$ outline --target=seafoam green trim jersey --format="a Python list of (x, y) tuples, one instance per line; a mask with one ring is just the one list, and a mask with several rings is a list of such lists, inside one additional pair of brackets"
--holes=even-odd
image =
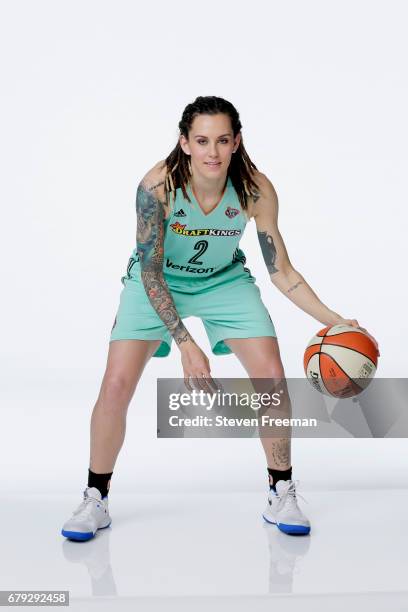
[[(209, 277), (239, 260), (244, 265), (246, 260), (244, 254), (238, 245), (247, 223), (247, 217), (241, 206), (238, 195), (228, 175), (224, 192), (217, 206), (209, 213), (204, 213), (197, 201), (189, 183), (186, 187), (191, 203), (184, 198), (181, 188), (177, 188), (176, 193), (169, 216), (165, 221), (164, 256), (163, 269), (164, 275), (173, 278), (195, 279)], [(139, 261), (136, 247), (130, 259), (127, 271), (130, 275), (130, 266)]]

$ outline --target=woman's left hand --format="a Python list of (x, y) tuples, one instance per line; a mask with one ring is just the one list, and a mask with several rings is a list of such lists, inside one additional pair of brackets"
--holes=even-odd
[(361, 327), (356, 319), (341, 319), (336, 322), (336, 324), (340, 324), (349, 325), (356, 328), (361, 330), (362, 331), (372, 340), (376, 347), (378, 354), (379, 357), (380, 355), (378, 344), (375, 338), (370, 334), (368, 332), (365, 328)]

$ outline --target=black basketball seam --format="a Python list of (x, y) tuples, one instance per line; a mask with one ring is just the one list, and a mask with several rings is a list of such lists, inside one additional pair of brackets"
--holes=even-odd
[(323, 337), (321, 336), (316, 336), (322, 338), (322, 342), (323, 342), (323, 340), (326, 336), (330, 330), (333, 326), (329, 326), (328, 325), (327, 330), (324, 335)]
[[(322, 338), (322, 340), (320, 344), (320, 348), (321, 347), (328, 332), (331, 328), (333, 326), (329, 326), (328, 325), (327, 330)], [(319, 370), (321, 374), (321, 368), (320, 357), (321, 351), (320, 349), (318, 353), (319, 357)]]
[[(354, 379), (347, 374), (339, 364), (336, 360), (335, 358), (330, 355), (326, 355), (331, 358), (338, 367), (344, 374), (345, 376), (353, 382), (354, 382), (355, 379)], [(356, 383), (354, 383), (360, 390), (364, 390), (365, 389)], [(319, 358), (319, 367), (321, 373), (320, 364), (320, 356)], [(323, 375), (322, 378), (324, 381)]]
[[(327, 336), (331, 338), (331, 337), (335, 338), (341, 335), (346, 335), (349, 333), (357, 333), (363, 336), (366, 336), (367, 338), (366, 334), (364, 334), (360, 332), (356, 332), (348, 330), (346, 331), (339, 332), (330, 336)], [(326, 334), (325, 334), (324, 338), (328, 335)]]
[(374, 367), (376, 367), (376, 365), (371, 359), (369, 356), (363, 353), (362, 353), (356, 349), (352, 348), (348, 346), (340, 345), (332, 343), (328, 343), (324, 346), (336, 346), (350, 350), (355, 352), (361, 355), (370, 360)]

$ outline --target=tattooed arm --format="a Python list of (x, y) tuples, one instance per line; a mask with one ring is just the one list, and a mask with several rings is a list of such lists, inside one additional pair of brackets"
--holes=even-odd
[(258, 237), (263, 257), (272, 282), (281, 292), (300, 308), (325, 325), (333, 325), (338, 322), (345, 321), (342, 317), (323, 304), (301, 274), (292, 266), (283, 240), (278, 228), (278, 200), (276, 192), (272, 184), (264, 174), (258, 172), (254, 178), (260, 189), (253, 194), (253, 215), (256, 223)]
[(169, 288), (165, 280), (163, 272), (164, 244), (164, 221), (166, 204), (163, 187), (164, 179), (162, 171), (166, 167), (162, 164), (158, 174), (156, 165), (143, 179), (138, 187), (136, 200), (137, 220), (137, 250), (140, 258), (141, 276), (146, 293), (152, 305), (170, 332), (180, 350), (185, 382), (188, 389), (192, 390), (189, 379), (194, 379), (198, 387), (208, 392), (212, 391), (211, 385), (216, 386), (211, 376), (210, 364), (206, 355), (193, 339), (184, 325), (177, 311)]
[(164, 222), (166, 202), (162, 196), (160, 187), (164, 184), (164, 181), (157, 181), (147, 174), (138, 186), (136, 200), (137, 224), (137, 249), (140, 260), (142, 282), (149, 300), (159, 316), (166, 325), (178, 346), (185, 343), (194, 341), (184, 325), (178, 314), (170, 291), (163, 275), (163, 262)]

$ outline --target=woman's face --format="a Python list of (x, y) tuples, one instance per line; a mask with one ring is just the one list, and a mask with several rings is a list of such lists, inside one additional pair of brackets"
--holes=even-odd
[(226, 174), (234, 150), (238, 147), (241, 137), (239, 133), (234, 139), (229, 116), (223, 113), (219, 113), (215, 115), (202, 114), (195, 117), (190, 130), (188, 140), (184, 136), (180, 136), (180, 144), (184, 152), (189, 155), (193, 172), (209, 177), (218, 177)]

